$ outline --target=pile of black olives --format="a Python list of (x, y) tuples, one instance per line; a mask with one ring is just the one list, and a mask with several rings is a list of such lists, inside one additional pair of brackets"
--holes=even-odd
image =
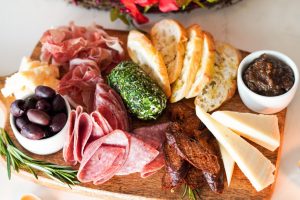
[(11, 104), (10, 111), (14, 117), (16, 126), (22, 135), (28, 139), (37, 140), (50, 137), (54, 135), (60, 131), (65, 125), (67, 121), (67, 110), (65, 102), (61, 95), (57, 94), (52, 88), (45, 86), (38, 86), (35, 90), (35, 94), (23, 100), (21, 99), (16, 100)]

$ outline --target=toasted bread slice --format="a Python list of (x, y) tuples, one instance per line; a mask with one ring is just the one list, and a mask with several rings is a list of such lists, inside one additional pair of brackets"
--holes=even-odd
[(201, 58), (202, 53), (203, 41), (203, 34), (202, 30), (200, 26), (195, 24), (195, 25), (190, 26), (187, 30), (188, 34), (188, 41), (186, 45), (186, 50), (182, 69), (180, 75), (176, 81), (171, 85), (172, 93), (170, 100), (171, 104), (172, 103), (176, 102), (184, 98), (189, 91), (191, 87), (194, 82), (196, 74), (201, 65)]
[(203, 109), (208, 112), (212, 111), (219, 107), (223, 103), (228, 100), (234, 95), (236, 88), (236, 79), (237, 71), (239, 64), (241, 60), (241, 55), (239, 51), (230, 45), (223, 43), (218, 42), (216, 45), (216, 51), (215, 72), (211, 81), (207, 84), (205, 86), (195, 100), (195, 104), (199, 106)]
[(171, 91), (169, 79), (167, 69), (164, 63), (163, 59), (161, 55), (152, 44), (150, 40), (143, 34), (135, 30), (130, 31), (128, 36), (127, 47), (128, 53), (131, 59), (141, 67), (163, 90), (167, 97), (170, 97)]
[(179, 76), (183, 65), (183, 61), (185, 52), (187, 38), (187, 34), (185, 28), (178, 22), (174, 20), (169, 19), (165, 19), (156, 23), (152, 28), (150, 33), (152, 41), (154, 45), (162, 55), (166, 66), (168, 71), (169, 79), (170, 83), (174, 83)]
[(203, 46), (201, 64), (196, 74), (196, 76), (192, 85), (189, 90), (186, 94), (185, 98), (191, 98), (197, 96), (202, 90), (205, 86), (205, 85), (209, 83), (212, 78), (214, 73), (215, 53), (215, 44), (213, 36), (209, 33), (204, 31), (203, 34)]

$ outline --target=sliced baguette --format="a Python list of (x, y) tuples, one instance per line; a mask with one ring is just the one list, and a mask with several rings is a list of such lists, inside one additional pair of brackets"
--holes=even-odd
[(171, 85), (172, 90), (172, 94), (170, 100), (171, 103), (177, 102), (185, 97), (194, 82), (196, 74), (201, 64), (201, 57), (202, 53), (203, 41), (203, 34), (202, 30), (200, 26), (195, 24), (196, 25), (193, 25), (187, 29), (188, 35), (188, 41), (186, 45), (186, 50), (182, 69), (180, 75), (176, 81)]
[(196, 76), (192, 85), (188, 92), (187, 92), (185, 97), (188, 98), (196, 97), (205, 86), (207, 84), (211, 81), (212, 78), (214, 73), (215, 53), (215, 44), (213, 36), (209, 33), (204, 31), (203, 34), (203, 46), (201, 64), (196, 74)]
[(207, 84), (205, 86), (201, 91), (199, 95), (195, 99), (195, 104), (202, 108), (204, 110), (208, 112), (212, 111), (219, 107), (223, 103), (228, 100), (234, 95), (236, 88), (236, 76), (238, 67), (241, 60), (241, 55), (239, 51), (230, 45), (225, 43), (218, 42), (216, 45), (216, 51), (215, 72), (213, 76), (211, 81)]
[(164, 62), (167, 68), (170, 83), (174, 83), (179, 76), (183, 65), (183, 61), (185, 52), (187, 38), (187, 34), (185, 28), (178, 22), (174, 20), (169, 19), (165, 19), (156, 23), (152, 28), (150, 32), (152, 42), (159, 52), (162, 54)]
[(170, 83), (169, 81), (167, 69), (164, 63), (163, 59), (161, 55), (152, 44), (150, 40), (143, 34), (135, 30), (131, 30), (128, 36), (127, 47), (128, 53), (131, 59), (141, 67), (163, 90), (167, 97), (170, 97), (171, 93)]

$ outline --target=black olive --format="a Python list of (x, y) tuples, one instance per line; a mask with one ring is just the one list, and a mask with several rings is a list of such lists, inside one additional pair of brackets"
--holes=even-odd
[(51, 99), (54, 98), (54, 97), (56, 93), (53, 89), (47, 86), (38, 86), (37, 88), (36, 86), (35, 93), (36, 97), (39, 98)]
[(11, 114), (15, 117), (19, 117), (23, 115), (26, 111), (25, 106), (25, 101), (20, 99), (18, 100), (16, 100), (11, 104), (10, 109)]

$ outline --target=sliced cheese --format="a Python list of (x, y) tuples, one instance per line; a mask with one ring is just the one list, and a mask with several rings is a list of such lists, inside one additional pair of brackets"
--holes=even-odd
[(261, 114), (243, 113), (228, 111), (217, 111), (212, 114), (212, 117), (225, 126), (231, 129), (238, 134), (264, 147), (269, 150), (273, 151), (280, 146), (280, 136), (278, 123), (278, 119), (276, 115), (265, 115)]
[(274, 176), (275, 166), (258, 150), (238, 135), (217, 121), (204, 111), (198, 106), (196, 104), (196, 113), (199, 118), (206, 126), (216, 138), (221, 145), (223, 145), (226, 150), (229, 154), (234, 160), (245, 175), (257, 191), (260, 191), (268, 186), (274, 182)]
[(233, 173), (235, 161), (233, 159), (229, 154), (225, 148), (220, 142), (219, 144), (220, 150), (224, 166), (227, 180), (228, 186), (230, 185), (231, 180)]

